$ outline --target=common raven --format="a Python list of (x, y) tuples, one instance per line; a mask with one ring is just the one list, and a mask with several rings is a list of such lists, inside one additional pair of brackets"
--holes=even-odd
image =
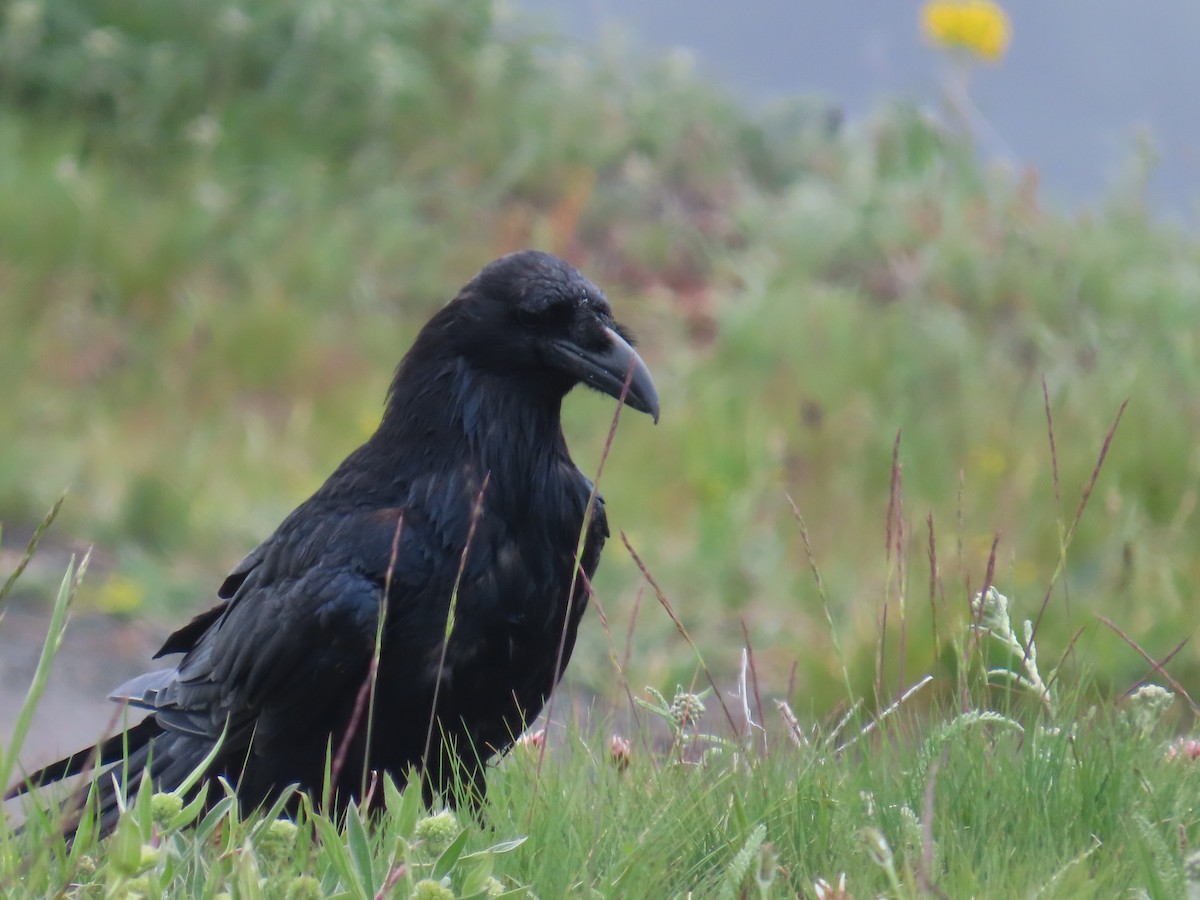
[(293, 783), (316, 797), (328, 785), (339, 804), (360, 795), (366, 771), (385, 771), (400, 782), (420, 769), (426, 794), (468, 790), (475, 803), (482, 799), (484, 762), (507, 749), (540, 711), (571, 655), (587, 594), (608, 531), (603, 503), (570, 457), (559, 422), (562, 399), (579, 382), (658, 418), (659, 403), (650, 374), (598, 288), (568, 264), (546, 253), (524, 250), (490, 263), (426, 324), (396, 371), (378, 430), (236, 567), (216, 591), (220, 602), (171, 635), (157, 655), (184, 654), (174, 668), (147, 673), (119, 687), (111, 698), (152, 713), (127, 731), (34, 773), (11, 794), (100, 765), (113, 767), (99, 779), (100, 830), (108, 833), (117, 822), (117, 790), (132, 791), (148, 777), (157, 791), (173, 791), (217, 747), (203, 779), (226, 778), (247, 806), (269, 801)]

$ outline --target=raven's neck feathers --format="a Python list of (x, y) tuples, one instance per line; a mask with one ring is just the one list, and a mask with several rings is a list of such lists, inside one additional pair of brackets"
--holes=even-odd
[(422, 352), (429, 348), (418, 342), (399, 366), (387, 398), (384, 415), (376, 432), (356, 454), (355, 470), (372, 472), (368, 479), (404, 490), (394, 479), (402, 471), (408, 478), (446, 473), (465, 474), (478, 485), (491, 472), (488, 492), (489, 503), (529, 504), (534, 494), (564, 469), (573, 470), (560, 423), (562, 391), (553, 385), (527, 383), (529, 378), (513, 373), (494, 373), (472, 367), (462, 355)]

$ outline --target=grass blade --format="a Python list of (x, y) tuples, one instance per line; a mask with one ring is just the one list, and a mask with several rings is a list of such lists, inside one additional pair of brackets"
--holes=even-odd
[(53, 662), (60, 648), (67, 624), (69, 608), (85, 571), (90, 554), (86, 554), (76, 567), (74, 558), (70, 561), (59, 588), (51, 614), (51, 619), (30, 687), (15, 721), (7, 747), (0, 748), (0, 784), (9, 785), (20, 752), (29, 730), (35, 709), (45, 689)]
[(34, 532), (21, 559), (12, 573), (8, 576), (0, 590), (0, 615), (2, 615), (4, 605), (13, 587), (25, 570), (29, 562), (32, 558), (42, 537), (57, 516), (65, 499), (65, 492), (53, 505), (37, 527)]
[(464, 828), (445, 850), (441, 853), (434, 866), (432, 876), (433, 880), (437, 881), (449, 874), (457, 863), (463, 852), (468, 836), (468, 830)]
[(346, 835), (350, 853), (358, 876), (358, 883), (365, 894), (374, 898), (379, 886), (374, 875), (373, 862), (369, 839), (357, 806), (352, 803), (348, 808), (346, 818)]

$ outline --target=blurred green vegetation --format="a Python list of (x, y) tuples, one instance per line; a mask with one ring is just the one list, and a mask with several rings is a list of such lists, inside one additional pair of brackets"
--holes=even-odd
[[(1142, 204), (1138, 169), (1094, 212), (1070, 216), (1039, 205), (1036, 174), (987, 168), (910, 104), (896, 103), (850, 125), (813, 100), (750, 113), (674, 59), (638, 61), (617, 50), (582, 48), (487, 2), (278, 0), (245, 6), (147, 0), (18, 0), (0, 10), (0, 520), (19, 531), (70, 486), (58, 531), (110, 550), (110, 568), (86, 585), (81, 602), (175, 619), (206, 606), (225, 569), (265, 535), (374, 427), (392, 369), (424, 319), (491, 257), (528, 245), (565, 255), (606, 288), (619, 315), (636, 329), (663, 396), (663, 424), (626, 416), (602, 482), (614, 530), (625, 530), (713, 668), (732, 677), (746, 623), (765, 692), (783, 695), (793, 663), (796, 710), (823, 714), (845, 698), (843, 661), (856, 692), (884, 687), (959, 658), (943, 635), (960, 632), (998, 532), (995, 584), (1033, 610), (1053, 584), (1038, 640), (1045, 657), (1064, 652), (1079, 627), (1072, 665), (1094, 669), (1098, 689), (1123, 689), (1145, 673), (1145, 661), (1095, 618), (1102, 613), (1160, 657), (1196, 628), (1190, 588), (1198, 579), (1200, 252), (1195, 236), (1156, 225)], [(615, 537), (597, 585), (619, 655), (636, 608), (631, 679), (666, 686), (690, 680), (696, 664)], [(568, 402), (568, 437), (583, 469), (595, 471), (613, 404), (582, 393)], [(602, 695), (616, 691), (605, 631), (593, 616), (569, 677)], [(1122, 401), (1130, 401), (1063, 564), (1063, 539)], [(803, 514), (843, 655), (840, 660), (788, 495)], [(903, 530), (887, 527), (893, 448), (898, 432)], [(1171, 665), (1186, 686), (1200, 676), (1200, 659), (1190, 646)], [(1042, 382), (1053, 420), (1058, 479), (1054, 479)], [(930, 577), (930, 521), (938, 570)]]

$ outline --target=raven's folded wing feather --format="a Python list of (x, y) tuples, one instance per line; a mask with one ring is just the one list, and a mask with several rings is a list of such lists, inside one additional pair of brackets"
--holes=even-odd
[[(177, 666), (137, 676), (114, 690), (110, 698), (151, 712), (151, 717), (134, 729), (132, 749), (144, 750), (157, 790), (173, 790), (220, 740), (220, 759), (237, 760), (252, 752), (280, 752), (290, 737), (341, 719), (336, 708), (355, 694), (365, 678), (374, 646), (384, 583), (389, 583), (394, 598), (424, 574), (426, 550), (412, 531), (395, 559), (390, 558), (396, 519), (377, 512), (326, 518), (326, 533), (300, 534), (282, 529), (236, 567), (237, 585), (222, 602), (170, 636), (163, 651), (185, 653)], [(93, 765), (115, 762), (129, 744), (120, 735), (36, 771), (12, 792), (74, 775)]]

